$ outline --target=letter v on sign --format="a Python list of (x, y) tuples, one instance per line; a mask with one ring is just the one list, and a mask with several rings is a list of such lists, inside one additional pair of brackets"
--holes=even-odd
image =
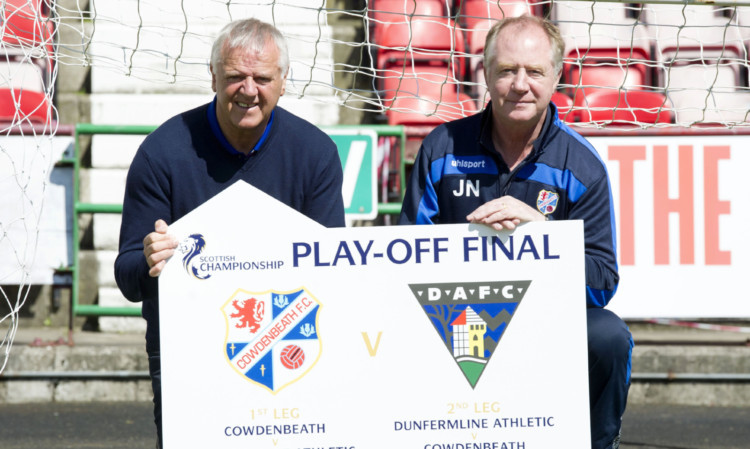
[(375, 341), (374, 347), (368, 334), (365, 332), (361, 332), (364, 341), (368, 352), (371, 357), (375, 357), (377, 353), (380, 342), (381, 337), (383, 332), (378, 332), (376, 341)]
[(454, 359), (472, 388), (476, 386), (485, 368), (500, 342), (530, 285), (530, 279), (521, 281), (409, 284), (410, 288), (447, 349)]

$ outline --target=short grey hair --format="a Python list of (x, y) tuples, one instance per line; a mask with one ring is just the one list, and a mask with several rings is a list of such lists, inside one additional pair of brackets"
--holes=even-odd
[(270, 41), (274, 43), (279, 52), (278, 65), (282, 75), (286, 74), (289, 67), (289, 57), (286, 39), (277, 28), (272, 25), (257, 19), (252, 18), (237, 20), (229, 23), (220, 31), (213, 44), (210, 59), (211, 65), (215, 67), (220, 63), (222, 56), (222, 51), (243, 47), (258, 52), (263, 52), (267, 43)]
[(563, 60), (565, 48), (565, 43), (557, 26), (548, 20), (537, 16), (524, 15), (516, 17), (507, 17), (494, 24), (487, 34), (484, 49), (484, 66), (486, 71), (494, 64), (495, 52), (497, 38), (503, 29), (510, 26), (515, 25), (526, 27), (535, 25), (544, 30), (549, 39), (551, 47), (551, 61), (557, 75), (561, 73), (563, 66)]

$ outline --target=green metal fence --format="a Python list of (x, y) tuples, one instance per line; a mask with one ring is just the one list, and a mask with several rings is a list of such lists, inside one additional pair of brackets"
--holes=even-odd
[[(74, 172), (73, 187), (73, 264), (70, 269), (72, 276), (71, 297), (72, 317), (81, 316), (140, 316), (141, 312), (140, 308), (126, 307), (111, 307), (94, 304), (79, 304), (80, 280), (80, 232), (78, 219), (80, 214), (122, 214), (122, 204), (88, 203), (80, 201), (80, 174), (81, 170), (80, 155), (80, 136), (101, 134), (116, 135), (143, 135), (148, 134), (154, 130), (156, 126), (124, 125), (101, 125), (85, 123), (80, 123), (75, 126), (74, 137), (75, 153), (73, 157)], [(375, 125), (340, 125), (330, 129), (341, 129), (372, 130), (376, 132), (379, 137), (398, 137), (400, 142), (400, 155), (404, 155), (405, 143), (405, 128), (401, 126)], [(378, 203), (378, 214), (400, 214), (401, 203)], [(405, 171), (405, 166), (402, 159), (399, 176), (401, 180), (401, 195), (403, 195), (403, 182)]]

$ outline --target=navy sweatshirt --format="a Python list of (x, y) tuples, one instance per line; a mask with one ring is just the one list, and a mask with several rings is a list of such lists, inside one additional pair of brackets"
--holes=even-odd
[(143, 253), (143, 238), (153, 231), (156, 219), (164, 219), (168, 225), (179, 219), (238, 180), (243, 180), (326, 227), (345, 226), (343, 201), (341, 191), (342, 167), (335, 144), (323, 131), (279, 107), (275, 108), (265, 134), (249, 157), (233, 150), (219, 130), (214, 113), (214, 102), (172, 117), (147, 137), (137, 152), (128, 173), (124, 200), (118, 257), (115, 263), (115, 275), (118, 286), (127, 299), (134, 302), (143, 302), (142, 313), (147, 322), (147, 351), (159, 350), (158, 299), (158, 281), (148, 275), (149, 269)]
[(615, 293), (619, 280), (615, 248), (615, 219), (609, 180), (605, 165), (589, 142), (558, 119), (555, 104), (550, 104), (540, 136), (534, 141), (532, 153), (512, 171), (494, 149), (491, 134), (491, 104), (480, 114), (440, 125), (425, 138), (416, 159), (407, 188), (400, 219), (400, 224), (466, 223), (466, 216), (488, 201), (507, 195), (513, 196), (538, 210), (550, 219), (579, 219), (584, 221), (585, 245), (585, 266), (587, 286), (587, 303), (589, 307), (604, 307)]

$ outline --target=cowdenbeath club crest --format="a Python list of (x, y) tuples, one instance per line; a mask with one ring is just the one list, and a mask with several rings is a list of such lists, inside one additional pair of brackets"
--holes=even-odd
[(537, 207), (540, 212), (545, 216), (550, 214), (554, 212), (558, 204), (559, 196), (556, 192), (545, 190), (541, 190), (538, 195), (537, 202)]
[(439, 335), (441, 340), (454, 359), (472, 388), (476, 386), (487, 364), (492, 356), (527, 290), (532, 281), (500, 281), (449, 283), (409, 284), (410, 288)]
[(305, 288), (290, 292), (279, 292), (271, 291), (256, 293), (238, 289), (222, 307), (227, 326), (227, 337), (225, 341), (225, 350), (228, 362), (236, 371), (250, 380), (267, 388), (275, 393), (304, 376), (316, 364), (321, 352), (321, 343), (318, 333), (318, 313), (321, 305)]

